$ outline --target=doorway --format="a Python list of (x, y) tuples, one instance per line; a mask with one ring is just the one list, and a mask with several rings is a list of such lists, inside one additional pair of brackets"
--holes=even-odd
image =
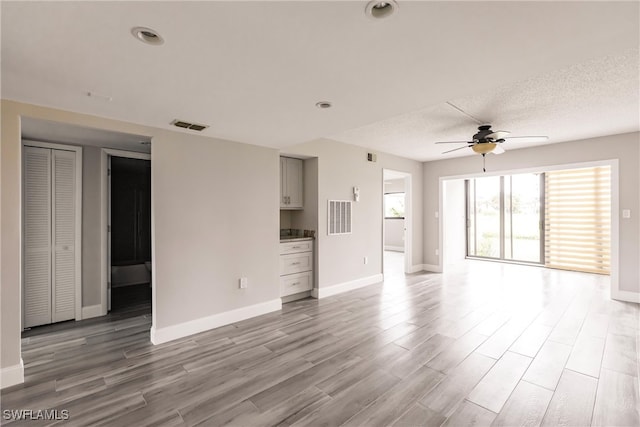
[(140, 155), (130, 156), (125, 153), (112, 152), (108, 157), (108, 276), (107, 302), (109, 311), (118, 313), (131, 311), (145, 313), (150, 312), (152, 296), (151, 291), (151, 165), (149, 157)]
[(82, 147), (23, 139), (22, 156), (22, 235), (23, 239), (22, 268), (22, 328), (27, 328), (82, 318), (81, 260), (82, 246), (81, 235), (82, 213), (81, 207), (82, 195)]
[(510, 261), (539, 264), (544, 264), (544, 173), (519, 174), (474, 178), (466, 181), (467, 219), (467, 257), (488, 258)]
[(405, 172), (383, 169), (383, 272), (385, 277), (400, 276), (412, 272), (411, 261), (411, 214), (411, 175)]

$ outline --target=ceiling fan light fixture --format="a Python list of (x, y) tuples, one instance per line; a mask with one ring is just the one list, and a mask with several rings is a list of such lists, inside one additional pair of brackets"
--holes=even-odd
[(365, 14), (369, 17), (375, 19), (382, 19), (386, 18), (390, 16), (396, 12), (398, 8), (398, 3), (394, 0), (389, 0), (385, 1), (379, 0), (371, 0), (367, 5), (365, 9)]
[(475, 144), (471, 147), (474, 152), (480, 154), (484, 154), (482, 155), (489, 153), (493, 151), (497, 145), (496, 143), (478, 143), (476, 144)]

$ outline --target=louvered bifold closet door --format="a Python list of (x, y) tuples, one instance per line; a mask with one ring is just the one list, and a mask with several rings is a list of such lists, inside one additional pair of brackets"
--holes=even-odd
[(75, 253), (75, 161), (75, 153), (70, 151), (52, 150), (53, 166), (52, 231), (53, 240), (52, 245), (53, 250), (52, 321), (58, 322), (75, 318), (75, 282), (76, 278)]
[(546, 267), (603, 274), (610, 274), (611, 222), (611, 172), (609, 166), (554, 171), (545, 173), (545, 263)]
[(47, 149), (31, 147), (25, 147), (23, 159), (24, 177), (23, 198), (24, 202), (24, 263), (23, 279), (24, 287), (23, 303), (24, 315), (24, 327), (28, 327), (50, 323), (52, 316), (51, 291), (52, 287), (51, 262), (52, 258), (51, 243), (51, 150)]

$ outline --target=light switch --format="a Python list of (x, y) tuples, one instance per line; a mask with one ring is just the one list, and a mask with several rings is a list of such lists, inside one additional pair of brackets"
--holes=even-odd
[(622, 217), (626, 219), (632, 218), (631, 217), (631, 210), (629, 209), (623, 209), (622, 212)]

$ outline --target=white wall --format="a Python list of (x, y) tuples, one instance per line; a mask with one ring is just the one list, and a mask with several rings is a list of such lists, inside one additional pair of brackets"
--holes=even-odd
[[(639, 133), (631, 133), (590, 139), (516, 150), (510, 150), (501, 155), (487, 155), (487, 168), (488, 172), (510, 171), (522, 169), (613, 159), (619, 159), (619, 209), (632, 209), (632, 218), (628, 219), (619, 218), (619, 286), (621, 291), (636, 293), (640, 292), (640, 272), (638, 268), (640, 261), (640, 196), (638, 189), (640, 180)], [(440, 264), (434, 250), (439, 246), (439, 220), (432, 214), (439, 210), (439, 181), (441, 177), (475, 174), (481, 175), (482, 159), (479, 155), (453, 159), (427, 162), (424, 165), (424, 205), (425, 217), (423, 241), (424, 245), (425, 264)]]
[[(420, 241), (422, 234), (422, 163), (378, 152), (378, 162), (367, 162), (366, 156), (367, 150), (361, 147), (345, 144), (327, 139), (321, 139), (287, 148), (288, 153), (314, 157), (318, 157), (318, 221), (317, 246), (319, 255), (318, 264), (319, 275), (318, 284), (320, 288), (333, 286), (374, 277), (382, 273), (382, 218), (383, 167), (412, 174), (413, 196), (412, 214), (415, 219), (413, 228), (412, 265), (422, 265), (422, 245)], [(360, 201), (353, 204), (353, 233), (349, 235), (327, 236), (327, 201), (331, 199), (352, 200), (354, 186), (360, 187)], [(364, 256), (368, 257), (368, 264), (363, 263)]]
[[(154, 214), (154, 283), (156, 292), (154, 329), (158, 330), (243, 307), (279, 299), (278, 245), (279, 241), (279, 158), (277, 150), (196, 136), (163, 132), (152, 139), (152, 194)], [(248, 277), (249, 289), (241, 290), (237, 287), (240, 276)]]

